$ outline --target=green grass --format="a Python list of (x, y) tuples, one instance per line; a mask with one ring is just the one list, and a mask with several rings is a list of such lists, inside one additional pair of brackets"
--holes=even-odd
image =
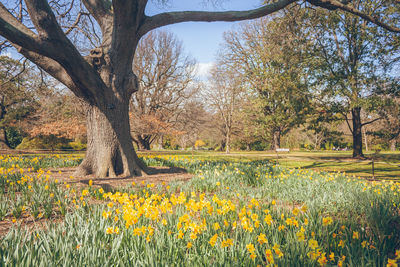
[[(278, 163), (284, 167), (309, 169), (319, 171), (337, 172), (335, 171), (345, 172), (351, 175), (368, 179), (383, 180), (400, 180), (400, 151), (392, 152), (380, 152), (377, 156), (372, 152), (364, 152), (367, 160), (355, 160), (351, 158), (353, 152), (349, 151), (293, 151), (289, 153), (279, 153), (278, 155), (272, 151), (245, 151), (233, 152), (228, 155), (222, 152), (206, 151), (165, 151), (157, 151), (139, 152), (138, 154), (142, 156), (151, 155), (173, 155), (201, 160), (222, 160), (247, 162), (257, 160), (268, 160)], [(25, 160), (10, 160), (7, 162), (0, 161), (0, 167), (9, 167), (18, 163), (20, 167), (32, 167), (38, 169), (40, 165), (45, 168), (70, 167), (77, 166), (81, 161), (84, 156), (83, 152), (74, 154), (60, 154), (58, 159), (57, 154), (53, 154), (50, 158), (48, 154), (22, 155)], [(371, 158), (375, 156), (374, 173), (374, 177), (372, 174)], [(29, 160), (36, 157), (44, 163), (34, 163)], [(69, 158), (69, 161), (65, 161), (64, 158)]]
[[(273, 152), (242, 152), (233, 152), (228, 155), (222, 152), (194, 151), (196, 152), (178, 151), (152, 151), (139, 154), (146, 155), (159, 154), (184, 156), (195, 159), (208, 160), (218, 160), (239, 161), (246, 162), (254, 160), (269, 160), (278, 163), (284, 167), (293, 168), (312, 169), (310, 170), (320, 171), (337, 172), (335, 171), (345, 172), (351, 175), (368, 179), (383, 180), (400, 180), (400, 152), (382, 152), (375, 156), (373, 152), (364, 152), (367, 159), (363, 160), (352, 159), (352, 151), (332, 151), (310, 152), (299, 152), (281, 153), (277, 154)], [(374, 170), (374, 177), (372, 173), (371, 157), (375, 157)]]

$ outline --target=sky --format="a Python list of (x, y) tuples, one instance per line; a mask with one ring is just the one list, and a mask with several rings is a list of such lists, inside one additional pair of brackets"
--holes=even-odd
[[(185, 52), (189, 54), (197, 60), (198, 64), (198, 76), (203, 79), (207, 76), (207, 73), (212, 64), (215, 59), (216, 54), (223, 40), (223, 33), (233, 29), (234, 25), (240, 22), (186, 22), (162, 27), (161, 29), (170, 31), (176, 35), (178, 39), (182, 41)], [(246, 10), (256, 8), (261, 6), (262, 1), (258, 0), (220, 0), (217, 6), (210, 3), (205, 5), (206, 0), (170, 0), (166, 6), (153, 3), (157, 1), (149, 1), (149, 4), (146, 10), (146, 15), (154, 15), (162, 12), (175, 11), (191, 11), (195, 10), (210, 11)]]
[[(206, 79), (208, 71), (214, 62), (216, 54), (223, 40), (223, 33), (233, 29), (234, 25), (241, 22), (185, 22), (166, 26), (159, 29), (166, 30), (175, 34), (177, 38), (183, 42), (184, 51), (188, 54), (195, 58), (198, 63), (197, 76), (202, 80)], [(228, 11), (233, 10), (237, 11), (257, 8), (261, 6), (263, 0), (168, 0), (165, 5), (157, 4), (161, 0), (150, 0), (146, 10), (146, 15), (152, 15), (164, 12), (175, 11)], [(16, 58), (22, 57), (16, 51), (12, 51), (6, 55)], [(212, 2), (219, 2), (214, 6)]]

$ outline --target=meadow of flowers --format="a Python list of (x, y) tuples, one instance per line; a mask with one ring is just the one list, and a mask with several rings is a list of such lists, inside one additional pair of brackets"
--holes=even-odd
[[(308, 170), (282, 168), (265, 161), (242, 162), (238, 161), (196, 160), (180, 156), (147, 156), (142, 158), (149, 166), (182, 166), (195, 175), (191, 180), (157, 184), (133, 181), (130, 186), (106, 192), (91, 181), (83, 187), (78, 185), (74, 176), (62, 181), (52, 178), (53, 173), (45, 168), (76, 166), (82, 160), (77, 156), (64, 155), (35, 158), (4, 156), (0, 159), (0, 221), (12, 223), (11, 230), (2, 234), (0, 238), (0, 265), (13, 266), (51, 266), (55, 265), (116, 266), (134, 265), (139, 266), (374, 266), (396, 266), (400, 261), (400, 183), (389, 181), (372, 182), (340, 173), (319, 173)], [(35, 224), (45, 220), (46, 225)], [(33, 224), (27, 224), (26, 220), (33, 220)]]

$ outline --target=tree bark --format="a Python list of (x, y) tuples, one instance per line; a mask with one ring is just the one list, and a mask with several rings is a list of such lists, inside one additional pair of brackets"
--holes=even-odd
[(390, 150), (392, 151), (396, 151), (396, 146), (397, 142), (396, 139), (393, 139), (389, 141), (390, 146)]
[(230, 152), (231, 135), (231, 131), (230, 127), (226, 127), (226, 135), (225, 150), (226, 154), (229, 154)]
[(279, 148), (280, 148), (281, 131), (279, 129), (275, 129), (273, 132), (273, 150), (275, 150)]
[(361, 112), (361, 108), (359, 107), (355, 107), (357, 108), (352, 108), (351, 113), (352, 111), (352, 117), (353, 129), (352, 133), (353, 137), (353, 158), (363, 158), (364, 156), (362, 150), (362, 133)]
[(5, 129), (4, 128), (0, 128), (0, 149), (11, 149), (9, 145)]
[(362, 128), (362, 133), (364, 136), (365, 149), (367, 153), (369, 151), (368, 146), (368, 140), (365, 127)]
[(128, 111), (128, 99), (116, 105), (107, 104), (100, 107), (93, 105), (87, 105), (87, 125), (88, 145), (85, 159), (78, 168), (75, 174), (79, 176), (91, 174), (95, 174), (98, 177), (114, 177), (118, 175), (122, 175), (126, 177), (131, 176), (141, 176), (142, 172), (147, 173), (148, 169), (140, 160), (137, 156), (132, 143), (130, 133), (130, 129)]

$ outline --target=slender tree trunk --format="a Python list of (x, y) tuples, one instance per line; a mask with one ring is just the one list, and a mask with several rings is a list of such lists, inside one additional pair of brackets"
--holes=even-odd
[(368, 141), (366, 131), (364, 126), (362, 129), (362, 133), (364, 136), (365, 149), (367, 153), (369, 151), (368, 146)]
[(396, 151), (396, 146), (397, 142), (396, 139), (393, 139), (389, 141), (390, 145), (390, 150), (392, 151)]
[(229, 154), (230, 152), (231, 135), (231, 131), (230, 127), (227, 127), (226, 135), (225, 150), (226, 154)]
[(0, 128), (0, 149), (11, 149), (9, 145), (8, 138), (7, 140), (6, 132), (4, 128)]
[(279, 148), (280, 148), (281, 136), (281, 131), (279, 129), (275, 129), (273, 133), (273, 149), (275, 150)]
[(221, 145), (220, 143), (221, 146), (220, 151), (224, 151), (226, 147), (226, 140), (221, 141)]
[(361, 113), (361, 109), (360, 107), (356, 107), (351, 110), (352, 114), (353, 132), (353, 158), (363, 158), (364, 156), (362, 150), (362, 132)]
[(160, 140), (160, 149), (164, 149), (163, 143), (164, 137), (164, 135), (161, 135)]
[(320, 150), (320, 144), (319, 139), (317, 131), (315, 134), (315, 150)]

